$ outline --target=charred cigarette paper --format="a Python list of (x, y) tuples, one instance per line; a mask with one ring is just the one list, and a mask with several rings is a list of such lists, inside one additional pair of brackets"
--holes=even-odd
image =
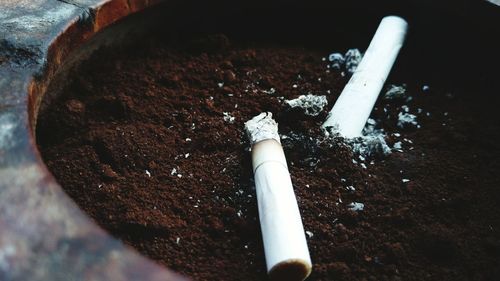
[(280, 280), (301, 281), (308, 277), (312, 270), (312, 266), (301, 217), (293, 188), (284, 153), (280, 141), (277, 124), (272, 118), (272, 113), (262, 113), (245, 123), (245, 128), (251, 143), (252, 163), (255, 181), (258, 204), (258, 208), (263, 240), (268, 274), (271, 280)]
[(403, 44), (407, 31), (408, 23), (403, 19), (396, 16), (388, 16), (383, 18), (366, 52), (359, 65), (330, 112), (327, 119), (322, 126), (328, 132), (334, 130), (342, 136), (348, 138), (353, 138), (361, 136), (362, 131), (380, 92)]

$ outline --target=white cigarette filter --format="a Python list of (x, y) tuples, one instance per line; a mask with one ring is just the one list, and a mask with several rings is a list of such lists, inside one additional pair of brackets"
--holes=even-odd
[(301, 281), (307, 278), (311, 272), (312, 265), (301, 218), (296, 198), (294, 192), (283, 149), (280, 142), (277, 123), (272, 118), (272, 113), (262, 113), (244, 124), (252, 146), (252, 160), (258, 204), (258, 208), (268, 273), (271, 280)]
[(362, 60), (330, 112), (327, 119), (322, 126), (327, 132), (334, 130), (342, 136), (348, 138), (358, 137), (362, 135), (362, 131), (380, 92), (403, 44), (407, 31), (408, 25), (405, 20), (397, 16), (388, 16), (383, 18)]

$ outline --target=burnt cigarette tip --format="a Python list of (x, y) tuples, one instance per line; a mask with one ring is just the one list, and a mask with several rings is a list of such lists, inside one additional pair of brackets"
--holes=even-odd
[(250, 141), (251, 145), (253, 145), (261, 141), (268, 139), (273, 139), (280, 143), (280, 138), (278, 132), (278, 125), (272, 117), (272, 113), (268, 112), (263, 112), (245, 123), (245, 130)]
[(306, 279), (310, 274), (312, 270), (311, 264), (305, 260), (299, 259), (289, 259), (291, 260), (286, 260), (279, 263), (273, 266), (269, 271), (268, 276), (271, 281), (302, 281)]

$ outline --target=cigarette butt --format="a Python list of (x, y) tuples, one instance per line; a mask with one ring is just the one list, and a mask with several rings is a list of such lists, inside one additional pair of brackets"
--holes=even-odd
[(269, 276), (271, 280), (293, 280), (301, 281), (308, 277), (312, 269), (312, 265), (300, 214), (284, 153), (277, 132), (277, 124), (272, 119), (272, 115), (263, 113), (244, 124), (252, 144), (252, 162), (254, 173), (258, 205), (259, 214), (267, 266)]
[(395, 16), (388, 16), (383, 18), (361, 62), (336, 102), (329, 114), (327, 119), (322, 126), (328, 131), (333, 129), (342, 136), (348, 138), (360, 137), (363, 129), (376, 101), (379, 94), (387, 78), (401, 48), (404, 42), (408, 26), (407, 22), (402, 18)]

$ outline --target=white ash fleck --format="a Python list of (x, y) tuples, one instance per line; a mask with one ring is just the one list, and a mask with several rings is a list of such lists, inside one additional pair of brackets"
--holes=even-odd
[(347, 72), (351, 75), (355, 72), (357, 68), (363, 57), (359, 49), (350, 49), (346, 52), (345, 57), (345, 67)]
[(370, 129), (373, 130), (377, 123), (374, 119), (370, 118), (369, 117), (366, 123), (368, 124), (364, 127), (371, 126), (369, 127), (374, 127)]
[(151, 177), (151, 175), (150, 171), (146, 170), (145, 171), (146, 175), (149, 177)]
[(367, 168), (366, 164), (362, 163), (360, 165), (363, 169), (367, 169)]
[(341, 178), (341, 182), (346, 182), (346, 179), (345, 178)]
[(179, 237), (177, 237), (176, 240), (176, 244), (179, 244), (181, 238)]
[(228, 112), (223, 112), (223, 119), (226, 123), (233, 124), (235, 121), (235, 117), (233, 116)]
[(278, 125), (272, 117), (272, 113), (269, 112), (265, 113), (265, 112), (253, 117), (250, 121), (245, 122), (245, 130), (250, 141), (251, 145), (264, 140), (269, 139), (273, 139), (280, 142), (280, 137), (278, 133)]
[(271, 95), (275, 94), (276, 92), (275, 88), (271, 88), (268, 90), (262, 90), (262, 92), (266, 94)]
[(345, 63), (345, 59), (343, 55), (339, 53), (331, 53), (328, 58), (331, 63), (328, 67), (336, 70), (340, 70), (344, 64)]
[(305, 114), (311, 116), (315, 116), (319, 115), (324, 108), (328, 103), (326, 96), (322, 95), (323, 96), (318, 96), (310, 94), (306, 95), (302, 95), (295, 99), (289, 100), (285, 100), (285, 103), (292, 108), (301, 108), (304, 110)]
[(355, 191), (356, 190), (354, 186), (350, 185), (352, 186), (348, 186), (345, 188), (349, 191)]
[(220, 82), (222, 83), (219, 83), (217, 84), (219, 88), (222, 88), (224, 85), (224, 83)]
[(308, 238), (312, 238), (314, 236), (313, 232), (309, 231), (305, 231), (305, 232), (308, 237)]
[(427, 92), (431, 89), (430, 88), (428, 85), (423, 85), (422, 87), (422, 91)]
[(413, 141), (409, 140), (411, 139), (403, 138), (404, 141), (409, 143), (412, 144), (413, 144)]
[(397, 127), (404, 128), (410, 126), (419, 126), (417, 120), (417, 116), (413, 114), (411, 114), (407, 112), (400, 112), (398, 115)]
[(386, 93), (384, 94), (384, 98), (389, 100), (396, 99), (402, 99), (406, 98), (406, 84), (402, 84), (401, 86), (390, 84), (386, 89)]
[(186, 153), (184, 156), (185, 160), (186, 159), (190, 156), (190, 153)]
[(348, 205), (349, 210), (354, 211), (363, 211), (364, 209), (364, 204), (362, 203), (357, 202), (353, 202)]
[(187, 142), (191, 142), (193, 140), (190, 138), (186, 138), (185, 141)]
[(399, 141), (399, 142), (394, 143), (393, 148), (395, 150), (399, 152), (403, 152), (402, 147), (402, 142)]
[(407, 183), (411, 181), (408, 179), (402, 179), (402, 182), (405, 183)]
[(173, 168), (171, 171), (171, 175), (173, 176), (177, 176), (178, 178), (182, 178), (183, 175), (182, 174), (178, 172), (177, 168)]
[(292, 87), (293, 88), (295, 89), (299, 87), (298, 86), (297, 84), (293, 84)]

